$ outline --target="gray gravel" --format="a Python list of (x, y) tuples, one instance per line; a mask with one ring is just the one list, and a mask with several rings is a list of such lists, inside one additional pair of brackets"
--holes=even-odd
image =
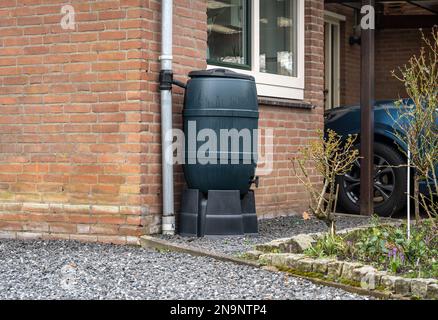
[(308, 281), (292, 277), (285, 274), (215, 260), (205, 257), (196, 257), (184, 254), (152, 251), (136, 247), (95, 244), (85, 244), (72, 241), (28, 241), (0, 240), (0, 299), (368, 299), (338, 289), (316, 285)]
[[(176, 243), (180, 243), (204, 249), (226, 254), (236, 255), (253, 249), (255, 244), (268, 242), (275, 239), (293, 236), (299, 234), (326, 231), (328, 227), (322, 222), (315, 219), (305, 220), (299, 216), (289, 216), (270, 219), (259, 220), (259, 235), (255, 236), (210, 237), (197, 238), (195, 237), (182, 237), (178, 235), (173, 236), (159, 235), (156, 236)], [(370, 217), (354, 216), (339, 216), (337, 219), (337, 226), (338, 230), (346, 228), (354, 227), (370, 223)]]

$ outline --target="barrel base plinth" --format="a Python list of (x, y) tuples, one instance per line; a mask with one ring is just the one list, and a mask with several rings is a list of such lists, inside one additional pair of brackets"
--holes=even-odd
[(210, 190), (205, 194), (196, 189), (188, 189), (183, 192), (182, 199), (181, 211), (179, 219), (178, 233), (183, 236), (201, 237), (206, 236), (241, 236), (246, 234), (250, 234), (254, 235), (258, 234), (258, 224), (255, 206), (255, 199), (253, 189), (242, 197), (239, 190)]

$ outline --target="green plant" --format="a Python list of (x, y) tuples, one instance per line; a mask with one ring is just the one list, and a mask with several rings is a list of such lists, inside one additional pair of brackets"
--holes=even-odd
[[(310, 196), (310, 212), (317, 218), (325, 222), (329, 229), (331, 235), (333, 238), (336, 232), (334, 210), (335, 212), (337, 194), (335, 178), (339, 175), (343, 175), (350, 170), (354, 162), (358, 160), (359, 156), (358, 150), (353, 147), (356, 137), (349, 135), (346, 140), (331, 130), (329, 129), (325, 138), (323, 132), (319, 131), (319, 139), (311, 141), (309, 145), (299, 150), (299, 156), (292, 161), (294, 171), (296, 176), (306, 189)], [(311, 177), (309, 167), (315, 168), (319, 176), (323, 178), (322, 185), (316, 181)]]
[(356, 244), (358, 257), (364, 261), (371, 261), (371, 259), (378, 257), (379, 261), (377, 262), (383, 262), (385, 256), (388, 252), (387, 242), (387, 238), (389, 237), (388, 233), (385, 229), (378, 227), (373, 227), (361, 234)]
[(389, 263), (389, 267), (392, 272), (395, 273), (399, 272), (404, 264), (405, 260), (404, 255), (403, 253), (398, 251), (397, 248), (398, 247), (393, 247), (393, 249), (388, 252)]
[(310, 248), (305, 253), (312, 256), (324, 257), (325, 256), (335, 256), (339, 259), (358, 261), (373, 265), (378, 268), (390, 271), (394, 273), (410, 277), (429, 277), (438, 278), (438, 228), (436, 222), (430, 219), (423, 220), (419, 223), (415, 224), (411, 226), (411, 236), (408, 240), (406, 230), (406, 224), (396, 226), (381, 225), (376, 218), (370, 227), (341, 236), (331, 237), (327, 235), (321, 238)]
[(336, 235), (329, 234), (325, 234), (315, 245), (307, 249), (306, 253), (311, 256), (318, 257), (331, 256), (335, 256), (339, 254), (344, 252), (346, 248), (346, 245), (341, 237)]

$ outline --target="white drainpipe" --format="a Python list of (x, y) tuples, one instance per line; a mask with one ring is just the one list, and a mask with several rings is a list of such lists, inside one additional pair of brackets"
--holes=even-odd
[[(174, 235), (175, 231), (174, 198), (173, 163), (172, 162), (172, 149), (170, 148), (172, 141), (165, 137), (172, 129), (172, 102), (171, 81), (170, 87), (160, 88), (161, 94), (161, 124), (162, 146), (162, 181), (163, 187), (162, 191), (163, 203), (162, 234)], [(161, 62), (161, 70), (166, 72), (171, 75), (172, 69), (172, 18), (173, 0), (162, 0), (162, 5), (161, 54), (160, 58)]]

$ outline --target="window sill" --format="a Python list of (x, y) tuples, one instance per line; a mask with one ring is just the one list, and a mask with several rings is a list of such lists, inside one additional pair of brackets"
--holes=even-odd
[(277, 98), (265, 96), (258, 96), (258, 101), (260, 105), (265, 105), (283, 107), (291, 108), (304, 109), (310, 110), (315, 108), (315, 106), (309, 103), (298, 100), (293, 99)]

